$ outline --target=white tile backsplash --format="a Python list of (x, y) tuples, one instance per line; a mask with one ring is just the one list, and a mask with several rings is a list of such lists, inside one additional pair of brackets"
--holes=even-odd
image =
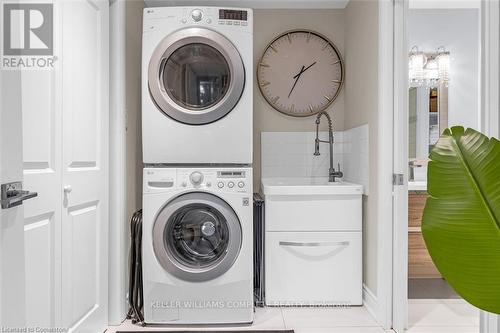
[[(313, 156), (316, 132), (261, 132), (261, 173), (263, 178), (270, 177), (327, 177), (329, 166), (329, 145), (325, 143), (320, 143), (320, 156)], [(368, 124), (345, 131), (334, 132), (334, 166), (336, 170), (339, 163), (344, 174), (344, 180), (364, 185), (366, 194), (368, 190)], [(328, 132), (319, 132), (320, 139), (328, 141)]]

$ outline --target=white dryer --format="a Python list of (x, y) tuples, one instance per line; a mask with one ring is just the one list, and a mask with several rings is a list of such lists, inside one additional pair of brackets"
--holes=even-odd
[(253, 14), (251, 9), (203, 7), (167, 7), (163, 8), (145, 8), (143, 19), (142, 90), (142, 114), (143, 160), (146, 164), (158, 163), (177, 164), (206, 163), (229, 164), (252, 164), (253, 83)]
[(144, 172), (143, 201), (143, 258), (144, 315), (146, 324), (210, 324), (251, 323), (253, 319), (253, 245), (252, 168), (207, 168), (203, 169), (183, 168), (145, 168)]

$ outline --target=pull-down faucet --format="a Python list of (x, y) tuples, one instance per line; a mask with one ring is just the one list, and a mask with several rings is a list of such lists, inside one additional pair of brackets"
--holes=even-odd
[[(323, 111), (318, 113), (316, 120), (316, 130), (315, 149), (314, 156), (320, 156), (319, 148), (320, 143), (329, 143), (330, 153), (329, 181), (330, 182), (335, 182), (335, 178), (342, 178), (343, 174), (340, 170), (340, 164), (338, 164), (338, 171), (335, 170), (333, 166), (333, 145), (334, 141), (333, 132), (332, 120), (329, 114)], [(329, 135), (329, 140), (327, 141), (319, 139), (319, 127), (322, 114), (326, 117), (328, 121)]]

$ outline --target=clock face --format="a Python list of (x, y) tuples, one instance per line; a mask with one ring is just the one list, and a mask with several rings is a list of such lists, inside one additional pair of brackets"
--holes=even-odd
[(259, 87), (264, 97), (272, 107), (283, 113), (294, 116), (310, 116), (326, 109), (337, 97), (343, 84), (344, 78), (344, 70), (342, 57), (333, 43), (323, 36), (315, 32), (299, 30), (287, 32), (273, 40), (266, 49), (258, 65), (257, 74)]

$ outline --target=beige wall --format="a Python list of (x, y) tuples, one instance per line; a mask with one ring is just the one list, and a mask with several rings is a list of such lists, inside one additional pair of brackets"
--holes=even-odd
[[(288, 30), (295, 29), (310, 29), (318, 32), (328, 37), (338, 48), (343, 56), (344, 50), (344, 10), (254, 10), (254, 64), (256, 65), (269, 42), (278, 35)], [(261, 160), (260, 151), (260, 133), (264, 131), (315, 131), (315, 117), (299, 118), (284, 115), (272, 108), (262, 96), (255, 78), (254, 87), (254, 141), (253, 160), (254, 176), (254, 190), (258, 191), (260, 187)], [(344, 126), (344, 88), (337, 99), (328, 110), (333, 117), (334, 130), (342, 130)]]
[(370, 163), (369, 180), (369, 189), (370, 195), (364, 197), (363, 221), (364, 235), (363, 244), (364, 282), (375, 295), (377, 291), (377, 216), (377, 170), (378, 99), (378, 3), (374, 1), (351, 0), (345, 10), (346, 25), (345, 30), (345, 61), (346, 65), (345, 98), (344, 128), (349, 129), (364, 124), (369, 124), (369, 159)]
[(126, 143), (127, 147), (126, 154), (127, 194), (127, 223), (135, 210), (142, 207), (142, 138), (141, 103), (141, 68), (142, 46), (142, 13), (144, 6), (144, 1), (126, 1), (126, 64), (127, 72), (125, 73), (126, 83), (126, 122), (127, 126), (126, 133)]

